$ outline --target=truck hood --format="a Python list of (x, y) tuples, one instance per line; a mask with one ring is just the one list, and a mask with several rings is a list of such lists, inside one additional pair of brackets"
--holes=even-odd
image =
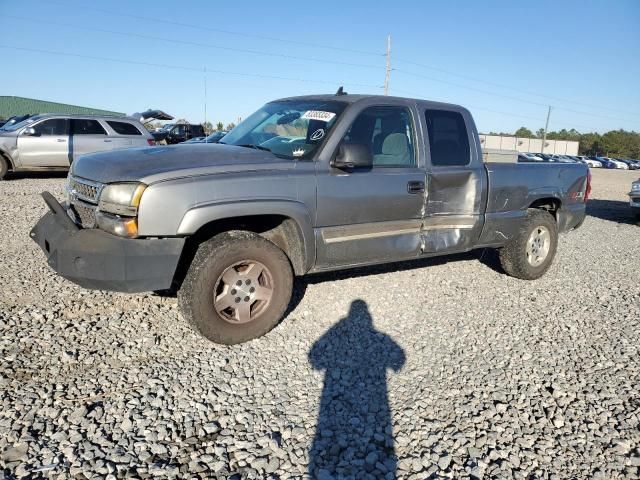
[(134, 148), (89, 154), (80, 157), (72, 163), (71, 173), (75, 176), (102, 183), (108, 183), (128, 181), (138, 181), (148, 184), (160, 181), (189, 176), (234, 172), (252, 170), (282, 170), (295, 168), (295, 161), (279, 158), (266, 151), (228, 145), (203, 143), (156, 147)]

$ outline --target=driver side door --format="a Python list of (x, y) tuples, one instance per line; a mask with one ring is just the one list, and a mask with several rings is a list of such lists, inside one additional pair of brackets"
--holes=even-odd
[(341, 142), (360, 144), (369, 149), (373, 157), (373, 165), (369, 168), (337, 169), (329, 165), (318, 164), (317, 183), (317, 209), (316, 232), (317, 255), (316, 266), (318, 270), (327, 269), (337, 266), (345, 266), (414, 258), (420, 254), (420, 231), (425, 200), (424, 194), (426, 175), (424, 168), (418, 164), (418, 154), (414, 116), (412, 110), (406, 106), (386, 105), (367, 107), (360, 112), (347, 131)]
[[(21, 131), (17, 141), (20, 163), (20, 167), (40, 167), (44, 168), (49, 167), (67, 167), (70, 165), (69, 156), (69, 129), (68, 120), (64, 118), (50, 118), (28, 127)], [(29, 127), (33, 128), (35, 133), (33, 136), (29, 134)]]

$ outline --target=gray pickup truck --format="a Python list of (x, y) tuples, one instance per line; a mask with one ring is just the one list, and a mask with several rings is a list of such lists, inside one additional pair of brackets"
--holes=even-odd
[(176, 289), (182, 314), (199, 332), (212, 341), (229, 345), (263, 336), (281, 320), (290, 301), (294, 277), (310, 273), (456, 253), (486, 247), (498, 249), (505, 273), (523, 279), (537, 279), (547, 271), (556, 253), (558, 233), (579, 227), (585, 218), (585, 204), (591, 187), (586, 164), (551, 164), (483, 163), (478, 135), (470, 112), (459, 106), (413, 99), (340, 94), (286, 98), (268, 103), (227, 134), (220, 144), (200, 144), (133, 149), (85, 155), (73, 163), (68, 179), (66, 201), (61, 205), (49, 192), (42, 193), (49, 209), (30, 234), (44, 251), (50, 265), (59, 275), (86, 288), (133, 292)]

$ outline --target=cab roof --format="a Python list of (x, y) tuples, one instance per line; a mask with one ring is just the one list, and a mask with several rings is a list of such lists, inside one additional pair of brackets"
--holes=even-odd
[(392, 96), (363, 94), (345, 94), (340, 95), (336, 94), (322, 94), (287, 97), (273, 101), (336, 101), (351, 104), (363, 101), (374, 104), (377, 100), (381, 103), (396, 103), (401, 104), (416, 103), (433, 108), (441, 108), (467, 110), (460, 105), (433, 101), (415, 98)]

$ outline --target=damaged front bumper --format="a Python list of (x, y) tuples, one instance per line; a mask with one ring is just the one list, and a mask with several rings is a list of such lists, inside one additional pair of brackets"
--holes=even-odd
[(85, 288), (126, 292), (139, 292), (169, 289), (172, 284), (181, 253), (185, 242), (185, 238), (173, 238), (133, 239), (121, 238), (97, 229), (81, 229), (70, 219), (62, 205), (47, 191), (42, 195), (50, 210), (42, 217), (31, 231), (30, 236), (42, 249), (47, 257), (47, 264), (61, 276)]

